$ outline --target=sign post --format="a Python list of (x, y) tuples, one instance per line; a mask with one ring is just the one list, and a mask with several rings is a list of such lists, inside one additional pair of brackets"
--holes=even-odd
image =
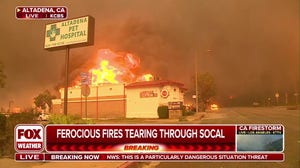
[(82, 94), (85, 98), (85, 117), (87, 120), (87, 97), (89, 96), (90, 92), (90, 88), (91, 87), (87, 86), (91, 84), (91, 77), (89, 73), (82, 73), (80, 74), (81, 78), (81, 83), (82, 85), (81, 90)]
[(68, 77), (69, 57), (69, 53), (70, 47), (77, 47), (89, 45), (93, 45), (94, 27), (94, 19), (90, 16), (85, 16), (81, 17), (58, 22), (52, 23), (46, 25), (45, 35), (44, 48), (47, 49), (59, 49), (66, 48), (65, 69), (65, 75), (64, 98), (64, 114), (67, 115), (68, 95), (68, 82), (69, 84)]
[(66, 50), (65, 65), (65, 79), (64, 94), (64, 115), (67, 115), (67, 111), (68, 99), (68, 77), (69, 79), (68, 75), (69, 77), (68, 73), (69, 69), (68, 71), (69, 67), (68, 69), (69, 65), (69, 46), (66, 46)]

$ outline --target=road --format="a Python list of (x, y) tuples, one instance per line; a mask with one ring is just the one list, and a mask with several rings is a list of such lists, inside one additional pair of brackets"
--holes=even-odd
[(189, 168), (195, 167), (224, 168), (245, 168), (252, 167), (275, 168), (300, 168), (299, 155), (299, 146), (300, 142), (299, 133), (299, 110), (288, 110), (284, 107), (262, 107), (256, 108), (252, 108), (225, 108), (221, 109), (217, 112), (207, 112), (204, 118), (198, 121), (193, 121), (193, 123), (208, 124), (274, 124), (283, 124), (285, 127), (285, 162), (189, 162), (185, 163), (181, 162), (162, 162), (156, 167), (159, 168), (182, 168), (180, 167)]

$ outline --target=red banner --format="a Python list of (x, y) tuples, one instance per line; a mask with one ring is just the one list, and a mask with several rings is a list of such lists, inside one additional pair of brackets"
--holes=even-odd
[(220, 153), (213, 154), (211, 153), (207, 154), (188, 153), (190, 154), (182, 153), (178, 153), (168, 154), (162, 153), (154, 154), (156, 153), (142, 154), (115, 153), (111, 154), (85, 153), (56, 153), (52, 154), (48, 153), (44, 154), (21, 154), (17, 153), (15, 157), (15, 161), (240, 161), (266, 161), (264, 162), (273, 161), (284, 161), (284, 153)]
[[(181, 125), (169, 124), (162, 125), (140, 124), (114, 125), (110, 124), (102, 125), (49, 125), (44, 128), (42, 125), (36, 124), (37, 125), (20, 124), (15, 127), (15, 148), (19, 153), (15, 154), (15, 161), (116, 161), (240, 161), (284, 161), (284, 126), (280, 124), (258, 124), (222, 125), (205, 125), (185, 124)], [(47, 153), (38, 153), (44, 151), (44, 146)]]
[(17, 6), (15, 10), (15, 15), (17, 19), (26, 19), (24, 20), (33, 19), (66, 19), (68, 14), (67, 7), (63, 6)]
[(231, 125), (150, 125), (95, 125), (91, 126), (85, 125), (50, 125), (46, 127), (46, 149), (48, 152), (65, 151), (103, 151), (105, 152), (110, 151), (137, 152), (141, 151), (145, 152), (184, 151), (235, 151), (235, 132), (236, 134), (235, 126)]
[(15, 156), (15, 160), (18, 161), (44, 161), (45, 159), (45, 155), (42, 153), (16, 153)]

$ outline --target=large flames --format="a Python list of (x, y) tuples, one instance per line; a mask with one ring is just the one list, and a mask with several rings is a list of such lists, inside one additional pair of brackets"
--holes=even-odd
[[(94, 67), (89, 69), (88, 71), (91, 77), (91, 85), (97, 85), (105, 83), (129, 83), (139, 81), (148, 81), (153, 80), (153, 76), (150, 74), (141, 74), (140, 71), (140, 61), (139, 57), (130, 53), (118, 53), (114, 52), (109, 49), (100, 49), (97, 56), (98, 58), (97, 63)], [(82, 82), (78, 81), (77, 84), (81, 83)]]

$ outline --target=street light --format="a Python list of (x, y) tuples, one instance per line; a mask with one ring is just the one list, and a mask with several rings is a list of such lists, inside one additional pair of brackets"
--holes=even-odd
[(299, 96), (298, 92), (295, 92), (294, 94), (296, 101), (296, 106), (298, 109), (298, 96)]
[(196, 50), (195, 57), (195, 88), (196, 94), (195, 99), (196, 97), (196, 104), (195, 102), (196, 106), (196, 112), (197, 114), (199, 110), (198, 107), (199, 109), (198, 102), (198, 59), (197, 52)]
[[(198, 104), (199, 100), (199, 97), (198, 92), (199, 94), (198, 85), (198, 56), (197, 51), (196, 49), (195, 56), (195, 88), (196, 94), (195, 99), (196, 97), (196, 113), (199, 112), (199, 108)], [(208, 49), (207, 52), (208, 53), (212, 52), (214, 50)]]

